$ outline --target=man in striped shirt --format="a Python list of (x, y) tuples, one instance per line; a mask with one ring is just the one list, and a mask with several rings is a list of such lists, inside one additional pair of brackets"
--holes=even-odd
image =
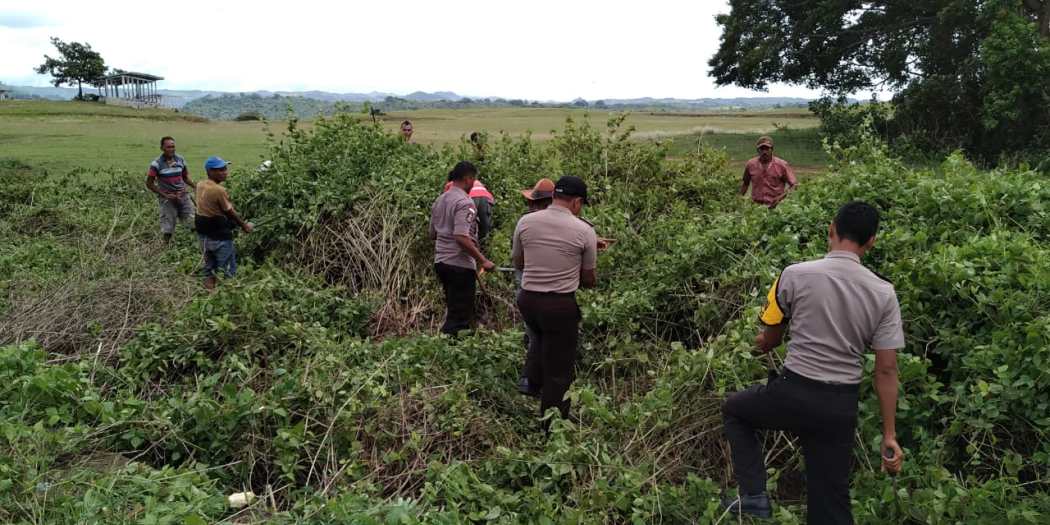
[(165, 243), (170, 241), (177, 222), (182, 222), (192, 229), (195, 209), (189, 194), (186, 190), (187, 186), (196, 189), (196, 185), (191, 179), (184, 159), (175, 153), (176, 147), (175, 140), (169, 136), (161, 138), (161, 147), (162, 155), (152, 161), (148, 169), (146, 187), (158, 196), (160, 227)]

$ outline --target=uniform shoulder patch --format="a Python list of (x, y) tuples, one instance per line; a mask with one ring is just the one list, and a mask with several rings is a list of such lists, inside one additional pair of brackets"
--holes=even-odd
[(776, 279), (770, 289), (767, 295), (766, 302), (760, 315), (760, 321), (767, 326), (776, 326), (784, 323), (785, 317), (777, 299), (777, 295), (779, 290), (779, 286), (782, 276)]
[(876, 277), (892, 285), (894, 284), (890, 279), (871, 268), (869, 267), (868, 266), (868, 270), (872, 272)]

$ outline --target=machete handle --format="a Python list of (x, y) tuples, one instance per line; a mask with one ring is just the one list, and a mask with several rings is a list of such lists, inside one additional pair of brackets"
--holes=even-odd
[[(885, 448), (883, 452), (883, 457), (887, 460), (892, 461), (895, 457), (895, 451), (889, 448)], [(895, 472), (887, 472), (890, 477), (895, 478), (898, 474)]]

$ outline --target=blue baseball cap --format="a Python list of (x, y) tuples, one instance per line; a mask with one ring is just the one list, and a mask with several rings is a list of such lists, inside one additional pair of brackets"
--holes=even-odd
[(221, 169), (226, 167), (231, 163), (217, 156), (210, 156), (206, 161), (204, 165), (205, 170), (212, 169)]

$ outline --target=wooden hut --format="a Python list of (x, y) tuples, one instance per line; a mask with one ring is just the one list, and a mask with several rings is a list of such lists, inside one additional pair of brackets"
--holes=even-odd
[(132, 72), (123, 72), (103, 77), (96, 86), (99, 91), (99, 95), (108, 103), (113, 103), (121, 105), (146, 106), (156, 106), (160, 105), (162, 97), (157, 91), (156, 82), (163, 79), (163, 77), (142, 73)]

